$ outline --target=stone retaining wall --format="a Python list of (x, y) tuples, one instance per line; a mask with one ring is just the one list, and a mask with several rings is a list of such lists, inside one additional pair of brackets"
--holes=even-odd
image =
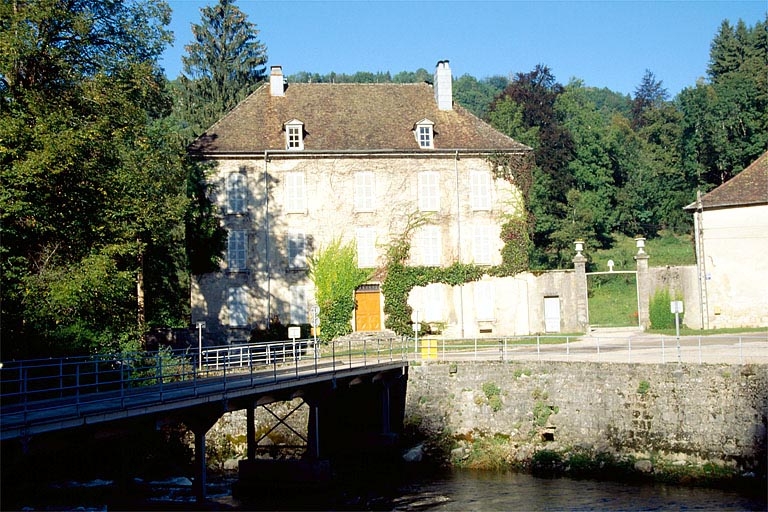
[(585, 363), (518, 363), (486, 362), (430, 363), (410, 367), (406, 411), (406, 424), (435, 443), (454, 443), (454, 457), (466, 456), (471, 447), (465, 441), (484, 437), (506, 440), (511, 458), (523, 461), (542, 448), (557, 451), (575, 448), (610, 454), (642, 462), (635, 467), (651, 469), (649, 462), (675, 464), (714, 464), (733, 469), (735, 474), (756, 473), (765, 475), (766, 453), (766, 426), (768, 422), (768, 367), (764, 365), (658, 365)]

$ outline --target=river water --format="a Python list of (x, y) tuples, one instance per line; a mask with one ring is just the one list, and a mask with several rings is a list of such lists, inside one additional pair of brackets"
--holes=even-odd
[(455, 470), (401, 476), (394, 481), (383, 478), (339, 485), (327, 494), (296, 492), (263, 492), (248, 498), (234, 498), (231, 492), (234, 477), (211, 477), (207, 485), (208, 503), (199, 506), (194, 500), (191, 481), (183, 477), (150, 482), (134, 481), (131, 493), (118, 493), (112, 481), (68, 482), (59, 485), (60, 494), (50, 493), (42, 503), (37, 496), (30, 496), (15, 505), (24, 510), (321, 510), (424, 511), (470, 511), (483, 512), (506, 511), (765, 511), (768, 506), (763, 492), (736, 491), (644, 483), (640, 484), (607, 481), (538, 478), (527, 474)]

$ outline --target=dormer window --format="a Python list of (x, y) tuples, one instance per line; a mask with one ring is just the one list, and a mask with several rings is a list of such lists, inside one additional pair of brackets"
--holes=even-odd
[(426, 149), (430, 149), (434, 148), (433, 140), (434, 138), (434, 123), (426, 118), (416, 123), (414, 133), (420, 148)]
[(303, 141), (304, 131), (303, 124), (301, 121), (294, 119), (284, 124), (286, 139), (286, 150), (304, 150), (304, 145)]

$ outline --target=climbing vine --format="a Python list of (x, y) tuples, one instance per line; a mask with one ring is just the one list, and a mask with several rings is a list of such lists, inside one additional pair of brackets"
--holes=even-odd
[(340, 239), (335, 239), (325, 248), (319, 251), (316, 256), (309, 259), (310, 277), (314, 283), (316, 291), (316, 298), (320, 311), (320, 337), (324, 342), (351, 332), (351, 319), (355, 308), (354, 293), (356, 288), (367, 281), (370, 276), (368, 272), (357, 267), (357, 252), (354, 244), (350, 243), (343, 245)]
[(532, 156), (528, 154), (509, 154), (495, 153), (486, 158), (496, 179), (501, 178), (515, 186), (520, 195), (516, 205), (511, 209), (514, 213), (504, 215), (500, 238), (505, 242), (501, 252), (502, 264), (490, 268), (456, 262), (445, 268), (407, 265), (413, 232), (430, 221), (428, 216), (413, 214), (409, 216), (404, 232), (390, 244), (386, 254), (385, 275), (382, 286), (385, 302), (386, 327), (403, 336), (412, 332), (411, 323), (412, 308), (407, 304), (408, 295), (414, 287), (437, 283), (455, 286), (481, 279), (484, 274), (500, 277), (515, 275), (528, 269), (528, 256), (531, 227), (526, 213), (532, 180), (531, 174)]

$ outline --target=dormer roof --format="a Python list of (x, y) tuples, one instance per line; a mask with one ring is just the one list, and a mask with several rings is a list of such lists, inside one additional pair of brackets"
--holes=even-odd
[(263, 85), (199, 137), (189, 149), (193, 152), (208, 156), (220, 154), (252, 154), (286, 149), (283, 127), (287, 120), (300, 119), (305, 128), (304, 151), (404, 151), (423, 152), (414, 139), (413, 130), (417, 120), (434, 122), (435, 129), (434, 150), (471, 150), (489, 152), (529, 152), (530, 148), (497, 131), (465, 109), (457, 105), (451, 110), (439, 110), (432, 87), (427, 83), (411, 84), (352, 84), (298, 83), (286, 85), (283, 97), (271, 96), (269, 84)]

